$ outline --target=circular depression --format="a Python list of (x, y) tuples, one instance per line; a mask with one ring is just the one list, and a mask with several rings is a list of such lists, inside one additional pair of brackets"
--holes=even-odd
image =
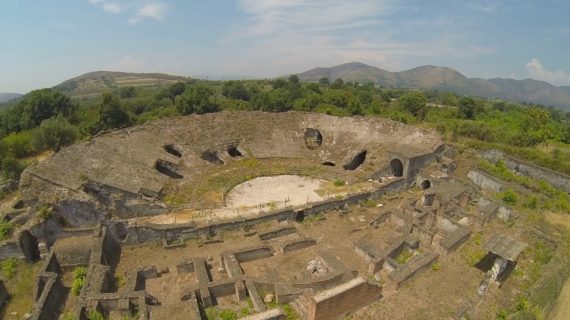
[(229, 208), (252, 207), (269, 204), (274, 204), (279, 207), (286, 206), (296, 206), (305, 204), (309, 202), (315, 202), (325, 200), (316, 192), (320, 187), (324, 180), (314, 178), (291, 175), (274, 176), (258, 177), (240, 184), (233, 188), (226, 196), (226, 204)]

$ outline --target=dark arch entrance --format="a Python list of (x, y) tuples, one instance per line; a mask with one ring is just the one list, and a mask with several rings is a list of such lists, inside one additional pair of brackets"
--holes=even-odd
[(28, 230), (25, 230), (19, 234), (19, 244), (22, 251), (28, 261), (33, 262), (40, 260), (40, 254), (38, 246), (38, 241), (36, 237), (31, 234)]
[(403, 163), (398, 159), (394, 159), (390, 162), (390, 166), (392, 174), (396, 177), (402, 177), (403, 175)]
[(297, 222), (301, 222), (305, 219), (305, 215), (303, 211), (300, 211), (296, 213), (295, 219)]
[(431, 182), (429, 180), (425, 180), (421, 182), (420, 186), (422, 190), (425, 190), (430, 188), (431, 186)]

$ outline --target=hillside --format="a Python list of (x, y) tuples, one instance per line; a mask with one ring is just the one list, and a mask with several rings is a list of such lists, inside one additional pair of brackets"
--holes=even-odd
[(55, 87), (55, 89), (71, 96), (86, 96), (99, 94), (106, 90), (130, 86), (153, 86), (169, 84), (179, 81), (189, 81), (189, 77), (178, 76), (156, 73), (130, 73), (122, 72), (96, 71), (81, 75), (63, 82)]
[(17, 99), (23, 95), (16, 93), (0, 93), (0, 103), (3, 103), (11, 101)]
[(322, 77), (326, 77), (332, 80), (341, 78), (345, 81), (372, 82), (385, 87), (400, 87), (447, 91), (469, 95), (541, 104), (548, 106), (553, 106), (570, 111), (570, 87), (558, 87), (545, 82), (530, 79), (520, 80), (496, 78), (492, 79), (468, 78), (452, 68), (432, 66), (423, 66), (400, 72), (391, 72), (361, 63), (352, 62), (328, 68), (319, 67), (297, 74), (302, 81), (316, 81)]

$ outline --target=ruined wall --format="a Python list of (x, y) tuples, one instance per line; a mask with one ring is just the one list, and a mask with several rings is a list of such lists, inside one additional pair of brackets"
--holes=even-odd
[[(189, 239), (195, 238), (201, 236), (208, 236), (219, 232), (249, 227), (265, 222), (276, 221), (295, 220), (297, 212), (303, 212), (305, 216), (323, 212), (337, 210), (349, 205), (355, 205), (369, 198), (376, 199), (387, 193), (404, 190), (407, 182), (403, 179), (397, 179), (373, 191), (350, 195), (343, 199), (338, 200), (334, 199), (316, 203), (312, 203), (305, 207), (297, 208), (294, 210), (288, 209), (267, 213), (263, 213), (255, 217), (241, 218), (232, 221), (220, 222), (205, 226), (197, 227), (195, 223), (177, 224), (148, 224), (128, 225), (123, 222), (116, 222), (124, 225), (126, 236), (118, 240), (124, 245), (136, 245), (147, 242), (160, 241), (165, 238), (172, 239), (180, 238)], [(109, 230), (114, 230), (113, 223), (109, 223)]]
[(35, 290), (35, 298), (36, 300), (33, 309), (31, 319), (36, 320), (47, 320), (56, 319), (59, 315), (65, 296), (63, 293), (66, 289), (65, 289), (61, 280), (60, 267), (55, 254), (53, 250), (52, 250), (45, 260), (39, 273), (39, 275)]
[(509, 169), (529, 177), (540, 180), (543, 180), (558, 188), (570, 193), (570, 176), (528, 163), (524, 161), (510, 157), (497, 150), (480, 151), (482, 157), (494, 163), (496, 163), (499, 159), (503, 160), (505, 164)]
[(307, 315), (307, 320), (327, 320), (334, 319), (348, 312), (352, 311), (369, 304), (377, 300), (381, 297), (382, 287), (372, 284), (361, 278), (356, 278), (349, 282), (318, 294), (310, 300)]
[(501, 192), (503, 188), (502, 184), (488, 175), (482, 172), (473, 170), (469, 171), (467, 176), (470, 178), (473, 183), (483, 190), (495, 192)]

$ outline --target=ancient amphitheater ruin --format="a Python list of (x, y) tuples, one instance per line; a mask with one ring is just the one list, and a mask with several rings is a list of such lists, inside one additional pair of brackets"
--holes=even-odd
[[(390, 303), (390, 297), (397, 297), (405, 284), (446, 262), (474, 231), (482, 229), (495, 217), (508, 215), (507, 209), (490, 199), (484, 198), (473, 184), (454, 177), (455, 164), (436, 132), (387, 120), (358, 117), (340, 118), (321, 114), (301, 113), (224, 112), (215, 114), (161, 120), (136, 127), (106, 133), (64, 149), (46, 160), (25, 170), (19, 183), (22, 194), (10, 217), (19, 230), (12, 239), (0, 243), (0, 257), (14, 256), (32, 261), (43, 260), (34, 295), (33, 319), (56, 319), (66, 313), (85, 320), (93, 309), (110, 319), (207, 319), (211, 313), (233, 310), (245, 319), (286, 319), (292, 311), (301, 319), (334, 319), (359, 311), (358, 319), (377, 319), (362, 308), (376, 303)], [(507, 237), (495, 237), (488, 245), (490, 259), (501, 258), (501, 263), (471, 289), (483, 291), (513, 265), (525, 245)], [(71, 271), (78, 266), (87, 266), (87, 275), (79, 295), (70, 294)], [(39, 210), (50, 211), (49, 217), (37, 215)]]

